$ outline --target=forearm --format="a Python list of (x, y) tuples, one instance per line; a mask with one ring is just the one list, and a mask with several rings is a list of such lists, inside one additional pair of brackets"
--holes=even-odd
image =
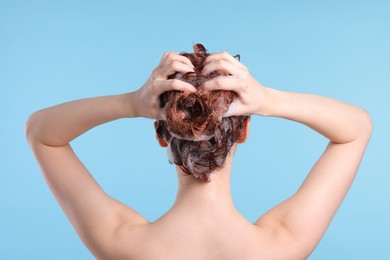
[(317, 95), (282, 91), (268, 88), (266, 88), (265, 95), (269, 101), (264, 110), (265, 116), (279, 117), (295, 121), (304, 124), (323, 135), (335, 143), (347, 143), (355, 140), (361, 137), (368, 137), (371, 133), (372, 123), (369, 115), (364, 109), (347, 103), (330, 98)]
[(30, 116), (26, 125), (25, 131), (29, 142), (38, 142), (52, 146), (61, 146), (66, 144), (85, 132), (94, 127), (108, 122), (122, 118), (130, 118), (136, 116), (132, 104), (133, 93), (127, 93), (125, 94), (105, 96), (81, 99), (64, 103), (37, 111)]

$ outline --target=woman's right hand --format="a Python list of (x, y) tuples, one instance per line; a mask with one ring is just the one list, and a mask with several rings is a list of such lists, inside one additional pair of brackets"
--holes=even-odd
[(269, 101), (266, 97), (267, 88), (262, 85), (252, 77), (247, 67), (234, 58), (233, 56), (226, 52), (220, 52), (222, 53), (211, 54), (206, 58), (204, 67), (202, 73), (206, 75), (213, 71), (220, 69), (230, 74), (232, 76), (219, 76), (208, 81), (202, 84), (202, 87), (206, 90), (224, 90), (233, 91), (237, 93), (239, 97), (230, 106), (228, 111), (224, 115), (224, 117), (233, 116), (258, 114), (257, 115), (267, 115), (267, 108)]
[(136, 116), (138, 116), (160, 120), (161, 119), (165, 119), (165, 115), (164, 110), (161, 109), (159, 96), (164, 92), (173, 90), (195, 92), (196, 88), (190, 84), (178, 79), (167, 79), (168, 76), (176, 72), (180, 72), (185, 73), (193, 70), (193, 66), (190, 60), (186, 57), (173, 52), (168, 52), (163, 55), (158, 66), (153, 71), (149, 78), (142, 87), (135, 92), (135, 96), (132, 103), (135, 105)]

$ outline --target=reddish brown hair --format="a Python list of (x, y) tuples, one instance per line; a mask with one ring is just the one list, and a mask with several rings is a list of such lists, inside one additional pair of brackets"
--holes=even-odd
[(190, 59), (195, 68), (195, 72), (179, 73), (177, 72), (169, 76), (168, 79), (179, 79), (191, 84), (197, 88), (197, 92), (189, 93), (178, 91), (169, 91), (160, 95), (160, 106), (166, 110), (166, 120), (161, 120), (157, 121), (157, 134), (169, 144), (170, 154), (170, 161), (178, 166), (186, 173), (191, 174), (203, 181), (209, 181), (211, 173), (216, 169), (222, 167), (229, 152), (232, 146), (238, 139), (242, 138), (245, 119), (249, 116), (234, 116), (223, 118), (222, 115), (227, 111), (229, 106), (237, 96), (236, 92), (219, 90), (213, 91), (207, 91), (198, 86), (206, 81), (218, 76), (227, 76), (229, 74), (222, 70), (216, 70), (206, 75), (202, 74), (205, 58), (210, 55), (202, 44), (193, 45), (194, 53), (179, 53)]

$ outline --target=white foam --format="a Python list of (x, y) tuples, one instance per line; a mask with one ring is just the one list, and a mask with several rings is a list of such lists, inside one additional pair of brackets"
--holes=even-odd
[(170, 131), (170, 134), (174, 137), (181, 140), (196, 141), (202, 141), (209, 140), (214, 137), (214, 135), (210, 136), (203, 134), (201, 136), (197, 137), (193, 136), (193, 137), (184, 138), (183, 136), (180, 136)]
[(169, 144), (167, 148), (167, 155), (170, 162), (174, 163), (174, 159), (173, 154), (171, 149), (171, 145)]
[(184, 74), (184, 73), (179, 72), (179, 73), (176, 74), (175, 79), (181, 79)]

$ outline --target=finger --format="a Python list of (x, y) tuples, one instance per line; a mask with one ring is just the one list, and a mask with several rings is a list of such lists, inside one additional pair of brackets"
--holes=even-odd
[(159, 86), (158, 85), (158, 90), (159, 94), (163, 93), (164, 92), (173, 90), (184, 91), (194, 92), (198, 90), (192, 85), (188, 83), (178, 79), (170, 79), (168, 80), (163, 80)]
[(202, 73), (206, 75), (212, 72), (213, 71), (221, 69), (222, 70), (234, 76), (238, 76), (242, 70), (240, 69), (235, 65), (225, 60), (213, 60), (204, 66)]
[(221, 76), (214, 78), (203, 83), (201, 86), (203, 89), (211, 91), (216, 90), (222, 90), (233, 91), (239, 94), (240, 91), (242, 86), (242, 81), (232, 76)]
[(186, 64), (183, 63), (178, 61), (173, 61), (160, 68), (160, 77), (165, 78), (170, 75), (176, 72), (180, 72), (184, 73), (189, 72), (194, 72), (194, 69)]
[(192, 63), (189, 58), (186, 57), (175, 52), (165, 52), (162, 60), (162, 64), (164, 63), (168, 63), (174, 61), (178, 61), (188, 65), (190, 67), (194, 68), (193, 64)]
[(224, 51), (225, 52), (215, 53), (210, 55), (205, 59), (205, 63), (209, 62), (214, 59), (215, 60), (225, 60), (235, 65), (241, 69), (247, 70), (246, 66), (241, 63), (230, 54), (228, 52)]

